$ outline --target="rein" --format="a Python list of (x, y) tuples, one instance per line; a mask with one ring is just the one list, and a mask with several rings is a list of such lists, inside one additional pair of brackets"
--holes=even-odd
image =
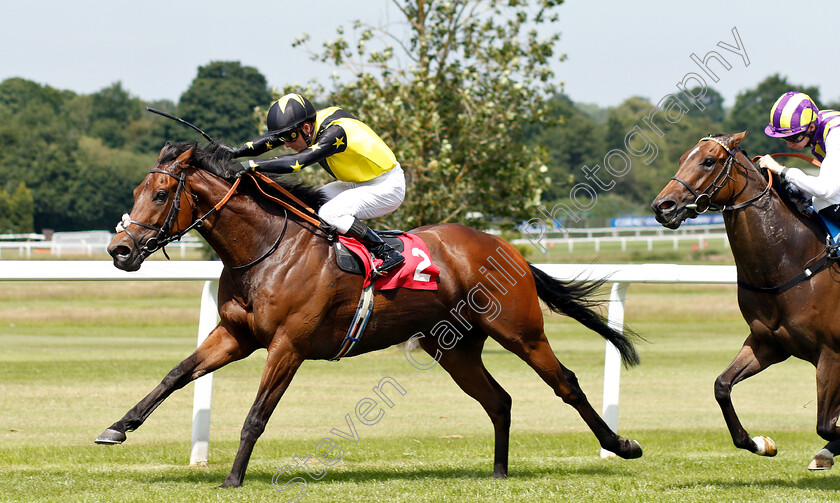
[[(739, 279), (736, 284), (740, 287), (752, 292), (770, 294), (778, 294), (788, 290), (800, 283), (807, 280), (829, 266), (832, 259), (828, 248), (824, 255), (813, 265), (804, 269), (801, 273), (781, 284), (773, 287), (757, 287), (744, 282)], [(740, 209), (756, 201), (765, 195), (771, 187), (773, 178), (771, 174), (768, 178), (768, 183), (762, 193), (746, 202), (731, 206), (723, 206), (717, 207), (721, 211)], [(781, 157), (789, 157), (801, 159), (819, 167), (821, 163), (817, 160), (807, 155), (795, 153), (775, 153), (769, 155), (774, 158)], [(729, 155), (728, 166), (725, 171), (728, 179), (732, 160), (742, 167), (747, 168), (735, 159), (735, 155), (721, 142), (714, 138), (704, 138), (700, 141), (708, 140), (714, 141), (723, 147)], [(676, 177), (671, 178), (677, 180), (688, 188), (697, 198), (694, 205), (696, 209), (701, 196), (707, 194), (699, 194), (683, 180)], [(719, 175), (710, 186), (715, 186), (715, 191), (707, 196), (710, 200), (724, 185), (716, 186), (721, 176)], [(753, 163), (757, 162), (760, 156), (752, 158)], [(709, 209), (714, 209), (711, 204), (702, 213)]]
[[(145, 258), (161, 248), (166, 258), (170, 259), (165, 249), (166, 245), (179, 240), (190, 231), (203, 225), (206, 220), (225, 206), (237, 190), (243, 178), (236, 178), (230, 189), (221, 200), (202, 216), (196, 219), (183, 230), (170, 235), (170, 231), (180, 211), (180, 202), (181, 196), (185, 189), (186, 175), (186, 170), (182, 170), (180, 177), (166, 170), (152, 169), (148, 173), (162, 173), (178, 180), (178, 184), (173, 201), (164, 223), (158, 227), (131, 219), (128, 214), (124, 214), (116, 228), (116, 232), (125, 232), (129, 236)], [(276, 251), (286, 232), (288, 225), (288, 210), (314, 226), (320, 227), (321, 223), (313, 209), (301, 201), (289, 191), (262, 173), (247, 173), (253, 179), (255, 185), (264, 196), (284, 207), (284, 224), (279, 236), (270, 248), (258, 258), (249, 263), (238, 266), (231, 266), (230, 270), (242, 270), (252, 267), (265, 259)], [(141, 246), (138, 240), (127, 228), (132, 224), (155, 231), (157, 235), (149, 239)], [(301, 210), (288, 202), (267, 193), (261, 186), (259, 181), (264, 181), (278, 191), (305, 210)], [(197, 197), (192, 194), (194, 202)]]
[[(700, 192), (682, 179), (676, 176), (670, 178), (685, 186), (695, 197), (695, 202), (685, 207), (695, 210), (699, 215), (709, 211), (732, 211), (744, 208), (751, 205), (768, 194), (772, 184), (772, 175), (768, 176), (768, 183), (760, 194), (744, 202), (732, 205), (714, 205), (711, 200), (726, 184), (726, 180), (735, 181), (730, 175), (733, 164), (737, 164), (748, 171), (746, 166), (736, 159), (736, 154), (722, 142), (712, 137), (706, 137), (699, 141), (713, 141), (722, 147), (727, 152), (728, 157), (716, 178)], [(746, 189), (746, 185), (733, 198), (737, 198)]]
[[(818, 167), (821, 167), (821, 162), (814, 158), (810, 156), (804, 154), (794, 153), (774, 153), (769, 155), (774, 158), (781, 157), (786, 157), (797, 158), (808, 162)], [(758, 156), (752, 160), (755, 162), (758, 157)]]
[[(289, 191), (264, 174), (257, 172), (247, 173), (254, 181), (257, 188), (264, 196), (286, 208), (314, 226), (319, 227), (322, 223), (313, 209), (301, 201)], [(298, 205), (308, 211), (308, 214), (300, 210), (287, 202), (266, 193), (258, 183), (258, 179), (263, 181), (278, 191)]]

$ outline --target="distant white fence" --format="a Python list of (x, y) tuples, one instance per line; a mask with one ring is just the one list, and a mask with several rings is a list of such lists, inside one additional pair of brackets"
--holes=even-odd
[[(93, 257), (97, 254), (107, 254), (106, 249), (115, 234), (105, 231), (87, 231), (85, 232), (70, 232), (54, 233), (51, 240), (30, 240), (0, 241), (0, 260), (13, 254), (15, 258), (22, 258), (31, 259), (35, 255), (42, 254), (58, 258), (69, 255), (84, 255), (88, 257)], [(180, 240), (166, 246), (169, 251), (177, 250), (181, 259), (186, 258), (187, 250), (198, 249), (203, 246), (199, 238), (192, 236), (185, 236)]]
[[(206, 282), (202, 293), (198, 337), (199, 345), (217, 324), (217, 302), (218, 280), (222, 270), (222, 263), (208, 261), (146, 262), (139, 271), (129, 273), (117, 270), (110, 261), (0, 261), (0, 281), (75, 281), (202, 280)], [(620, 264), (534, 264), (551, 276), (564, 280), (606, 280), (612, 284), (608, 317), (609, 324), (623, 327), (626, 293), (631, 283), (655, 283), (736, 284), (736, 266), (708, 266), (661, 264), (624, 265)], [(212, 372), (195, 381), (192, 442), (190, 464), (206, 464), (209, 451), (209, 425), (212, 390)], [(603, 418), (613, 430), (617, 432), (621, 359), (617, 350), (607, 341), (605, 355), (604, 378)], [(612, 454), (601, 449), (602, 458)]]
[(571, 254), (574, 250), (576, 244), (593, 244), (595, 252), (601, 251), (601, 244), (619, 243), (622, 251), (626, 251), (629, 243), (645, 243), (648, 251), (653, 251), (654, 243), (671, 242), (673, 250), (678, 250), (681, 242), (688, 242), (700, 249), (704, 248), (710, 240), (720, 240), (724, 248), (729, 248), (729, 243), (724, 224), (702, 224), (685, 226), (675, 230), (667, 229), (661, 226), (582, 228), (565, 228), (560, 231), (546, 231), (541, 228), (520, 228), (524, 238), (513, 240), (513, 244), (530, 244), (543, 251), (545, 247), (565, 246)]

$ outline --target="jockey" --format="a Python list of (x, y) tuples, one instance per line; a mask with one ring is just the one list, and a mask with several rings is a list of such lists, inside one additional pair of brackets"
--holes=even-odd
[(784, 94), (776, 102), (771, 110), (769, 123), (764, 130), (768, 136), (785, 140), (789, 148), (799, 151), (810, 145), (812, 154), (822, 163), (817, 176), (811, 176), (796, 168), (789, 168), (781, 165), (767, 154), (758, 161), (760, 166), (780, 175), (790, 181), (792, 185), (813, 196), (812, 203), (815, 210), (829, 220), (840, 223), (840, 131), (840, 112), (829, 110), (819, 111), (812, 99), (806, 94), (791, 91)]
[(331, 107), (316, 111), (311, 102), (300, 94), (292, 93), (282, 97), (271, 105), (267, 115), (268, 134), (230, 150), (232, 158), (254, 157), (284, 144), (298, 153), (263, 160), (249, 160), (241, 163), (243, 171), (256, 170), (273, 173), (291, 173), (317, 163), (336, 180), (321, 188), (328, 198), (318, 212), (320, 218), (340, 233), (358, 239), (375, 257), (384, 261), (376, 270), (376, 274), (383, 274), (397, 267), (406, 259), (387, 244), (361, 220), (384, 216), (396, 210), (405, 198), (405, 176), (392, 151), (375, 132), (348, 112), (336, 107)]

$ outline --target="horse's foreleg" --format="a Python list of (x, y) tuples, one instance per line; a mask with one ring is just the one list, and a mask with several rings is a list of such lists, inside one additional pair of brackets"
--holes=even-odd
[(256, 348), (242, 345), (224, 326), (218, 325), (208, 336), (196, 351), (172, 369), (157, 386), (118, 421), (103, 432), (94, 442), (101, 444), (121, 444), (126, 438), (126, 432), (136, 430), (148, 417), (168, 396), (190, 382), (231, 362), (248, 356)]
[(242, 484), (252, 451), (257, 440), (261, 436), (272, 413), (304, 359), (289, 345), (285, 344), (270, 347), (269, 352), (256, 399), (248, 413), (241, 431), (241, 441), (231, 471), (220, 487), (237, 487)]
[(838, 430), (838, 418), (840, 414), (840, 397), (837, 392), (840, 387), (840, 355), (834, 353), (824, 349), (817, 363), (817, 391), (818, 413), (817, 431), (820, 436), (829, 441), (824, 448), (815, 455), (808, 467), (811, 470), (823, 470), (833, 467), (835, 454), (840, 452), (840, 430)]
[(760, 455), (771, 456), (776, 455), (776, 445), (770, 438), (761, 436), (752, 438), (742, 425), (736, 413), (731, 400), (731, 392), (734, 385), (760, 372), (771, 365), (785, 360), (789, 355), (776, 348), (760, 343), (752, 333), (746, 341), (733, 361), (716, 380), (714, 386), (715, 397), (720, 407), (735, 446)]

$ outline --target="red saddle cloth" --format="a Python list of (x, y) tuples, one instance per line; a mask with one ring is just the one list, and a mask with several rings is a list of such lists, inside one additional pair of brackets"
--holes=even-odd
[[(426, 244), (417, 235), (404, 233), (398, 236), (404, 245), (403, 253), (405, 260), (400, 266), (392, 270), (384, 276), (376, 279), (374, 283), (374, 290), (385, 290), (403, 288), (434, 291), (438, 289), (437, 280), (440, 270), (432, 261)], [(361, 243), (354, 239), (339, 234), (338, 238), (341, 243), (361, 259), (365, 270), (365, 279), (363, 287), (370, 285), (373, 266), (381, 264), (381, 259), (376, 259), (372, 264), (372, 258), (369, 252)]]

